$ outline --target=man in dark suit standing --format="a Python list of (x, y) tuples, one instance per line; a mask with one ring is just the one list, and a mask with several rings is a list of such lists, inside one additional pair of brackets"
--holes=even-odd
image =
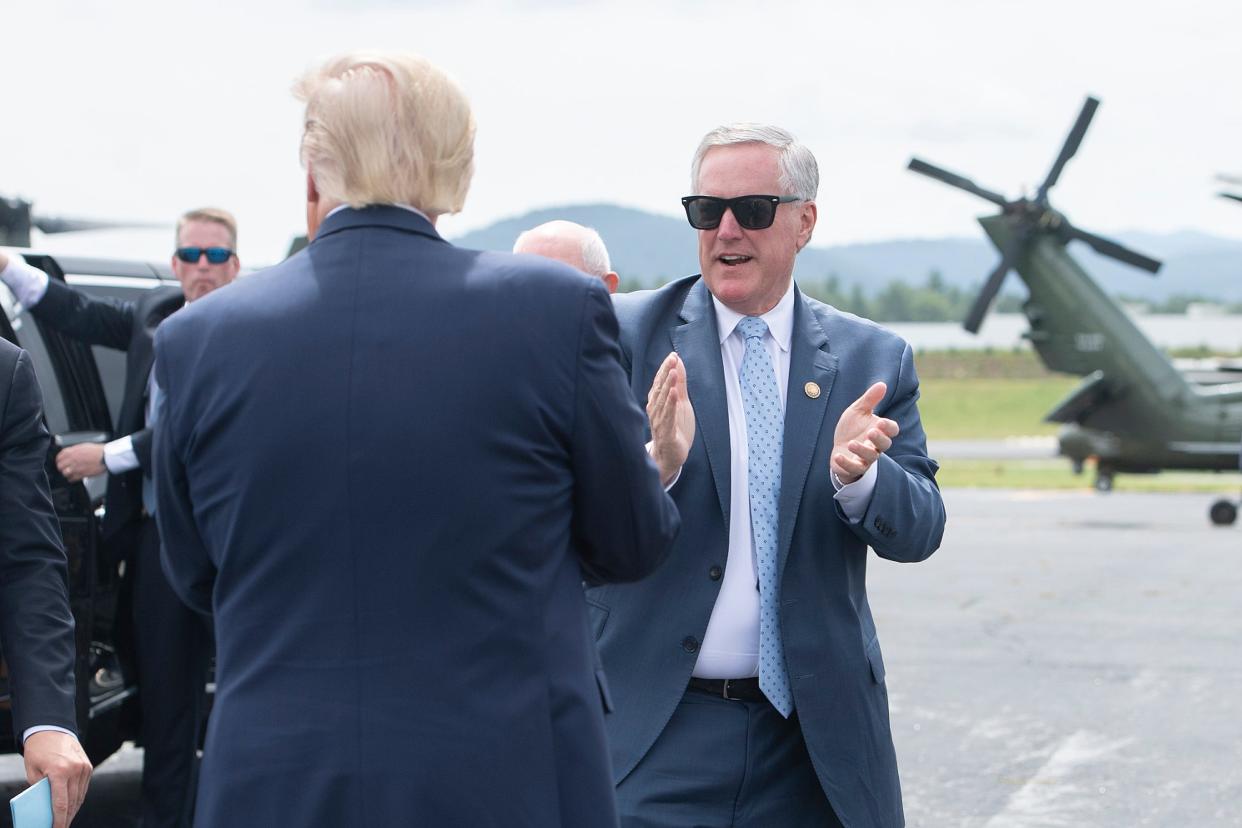
[[(623, 826), (833, 826), (896, 828), (904, 822), (889, 723), (884, 668), (864, 585), (868, 545), (889, 560), (922, 561), (938, 547), (946, 518), (917, 410), (918, 386), (909, 345), (877, 326), (801, 295), (792, 279), (795, 256), (809, 242), (816, 220), (817, 166), (809, 150), (776, 126), (736, 125), (706, 135), (691, 168), (693, 195), (684, 200), (689, 222), (698, 229), (702, 273), (655, 290), (615, 297), (634, 394), (644, 397), (671, 347), (683, 360), (698, 433), (671, 492), (684, 522), (668, 564), (642, 583), (594, 588), (588, 598), (617, 712), (607, 721)], [(685, 428), (654, 428), (656, 456), (685, 439)]]
[(177, 598), (161, 570), (151, 475), (151, 370), (154, 358), (154, 331), (166, 318), (187, 304), (234, 280), (240, 268), (236, 250), (236, 222), (230, 213), (212, 207), (189, 211), (178, 220), (172, 268), (181, 286), (154, 288), (136, 301), (108, 301), (87, 296), (18, 259), (6, 263), (0, 254), (0, 277), (40, 322), (84, 342), (126, 351), (126, 383), (114, 433), (117, 438), (107, 443), (84, 443), (61, 449), (56, 458), (57, 467), (69, 482), (104, 473), (109, 474), (101, 534), (114, 560), (127, 562), (126, 592), (132, 619), (144, 758), (142, 787), (144, 827), (175, 828), (185, 823), (193, 796), (193, 774), (210, 643), (206, 622)]
[(215, 616), (218, 691), (205, 746), (196, 815), (199, 826), (343, 825), (614, 826), (616, 814), (580, 580), (619, 581), (644, 577), (663, 560), (677, 527), (676, 513), (642, 444), (644, 423), (621, 368), (614, 313), (603, 283), (553, 261), (456, 249), (436, 234), (436, 217), (461, 209), (472, 172), (474, 121), (464, 94), (434, 66), (410, 54), (345, 54), (306, 74), (298, 88), (307, 108), (301, 154), (307, 169), (308, 248), (175, 316), (158, 332), (156, 376), (164, 393), (154, 450), (166, 571), (182, 598)]
[(50, 439), (43, 422), (41, 395), (27, 354), (7, 341), (0, 338), (0, 642), (7, 667), (15, 735), (23, 750), (28, 781), (32, 784), (46, 776), (52, 785), (54, 828), (66, 828), (84, 799), (92, 768), (75, 735), (74, 624), (67, 597), (66, 559), (44, 469)]

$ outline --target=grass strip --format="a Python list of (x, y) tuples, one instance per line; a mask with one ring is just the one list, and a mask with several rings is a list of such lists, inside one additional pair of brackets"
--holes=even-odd
[[(1093, 488), (1094, 472), (1089, 468), (1080, 475), (1074, 475), (1068, 461), (1057, 458), (997, 460), (971, 459), (945, 461), (937, 475), (937, 481), (942, 488), (993, 488), (1082, 490)], [(1242, 493), (1242, 473), (1185, 472), (1164, 472), (1153, 475), (1118, 474), (1114, 479), (1114, 491), (1146, 492), (1217, 493), (1235, 497)]]

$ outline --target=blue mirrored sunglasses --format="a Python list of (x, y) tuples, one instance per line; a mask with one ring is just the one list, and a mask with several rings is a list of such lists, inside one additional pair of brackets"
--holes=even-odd
[(234, 251), (225, 247), (211, 247), (185, 246), (176, 249), (175, 254), (182, 261), (191, 264), (197, 264), (201, 256), (205, 254), (210, 264), (222, 264), (226, 262), (234, 255)]

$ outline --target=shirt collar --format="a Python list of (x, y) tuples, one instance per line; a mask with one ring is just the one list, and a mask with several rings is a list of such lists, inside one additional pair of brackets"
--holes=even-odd
[[(392, 206), (407, 210), (421, 217), (434, 226), (434, 222), (423, 212), (414, 206), (402, 203), (396, 203), (388, 206)], [(325, 219), (343, 210), (350, 208), (350, 204), (341, 204), (331, 210), (325, 215)]]
[[(785, 293), (774, 307), (759, 317), (767, 324), (769, 332), (782, 351), (789, 352), (792, 334), (794, 287), (792, 277)], [(719, 341), (722, 345), (726, 338), (732, 334), (738, 324), (746, 316), (727, 307), (713, 295), (712, 300), (718, 324)]]

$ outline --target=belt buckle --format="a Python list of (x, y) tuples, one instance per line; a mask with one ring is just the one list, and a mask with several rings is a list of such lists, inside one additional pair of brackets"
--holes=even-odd
[(722, 697), (727, 700), (737, 700), (729, 696), (729, 687), (732, 680), (730, 679), (724, 679), (722, 685)]

